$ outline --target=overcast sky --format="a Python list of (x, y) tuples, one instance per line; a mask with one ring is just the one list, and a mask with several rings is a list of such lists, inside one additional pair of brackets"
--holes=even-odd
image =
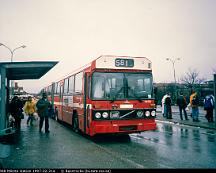
[[(19, 81), (19, 85), (22, 85), (27, 92), (37, 92), (43, 87), (59, 79), (77, 68), (82, 66), (102, 55), (144, 56), (150, 59), (153, 64), (153, 73), (155, 82), (174, 82), (172, 64), (165, 58), (181, 58), (181, 61), (176, 61), (175, 65), (177, 80), (188, 71), (189, 68), (199, 70), (200, 77), (204, 77), (208, 79), (212, 79), (213, 69), (216, 69), (216, 0), (0, 0), (0, 42), (13, 49), (24, 44), (26, 48), (17, 49), (14, 54), (14, 61), (56, 60), (60, 62), (55, 67), (39, 80), (35, 80)], [(0, 45), (0, 61), (10, 61), (10, 52), (4, 47)]]

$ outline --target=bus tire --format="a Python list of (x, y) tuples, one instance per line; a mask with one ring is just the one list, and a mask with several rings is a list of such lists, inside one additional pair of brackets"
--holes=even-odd
[(73, 115), (72, 128), (73, 131), (77, 133), (79, 132), (79, 125), (77, 113), (75, 112)]
[(58, 121), (58, 118), (56, 114), (55, 119), (55, 121)]
[(55, 116), (55, 120), (59, 123), (61, 123), (60, 119), (58, 117), (58, 111), (57, 111)]

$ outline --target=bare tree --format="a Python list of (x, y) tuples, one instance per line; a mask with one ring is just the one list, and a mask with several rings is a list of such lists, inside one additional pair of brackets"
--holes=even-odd
[(195, 84), (200, 84), (202, 83), (207, 79), (199, 77), (199, 72), (195, 69), (191, 69), (190, 67), (187, 73), (186, 71), (186, 74), (180, 78), (180, 80), (186, 87), (191, 89), (191, 90), (193, 89)]

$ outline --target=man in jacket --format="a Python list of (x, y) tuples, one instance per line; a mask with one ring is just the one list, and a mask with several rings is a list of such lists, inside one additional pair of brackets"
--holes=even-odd
[(192, 93), (190, 97), (190, 103), (192, 110), (192, 117), (194, 122), (199, 122), (199, 118), (198, 120), (199, 114), (199, 107), (198, 109), (199, 103), (199, 99), (197, 93), (194, 91), (192, 91)]
[(178, 98), (177, 99), (177, 105), (179, 106), (180, 116), (181, 120), (183, 120), (182, 114), (182, 110), (183, 110), (185, 118), (185, 120), (188, 120), (187, 113), (185, 109), (187, 106), (186, 98), (184, 97), (182, 92), (180, 92), (180, 94)]
[(40, 133), (43, 126), (44, 118), (45, 120), (45, 133), (49, 133), (49, 113), (48, 109), (50, 105), (50, 103), (47, 99), (47, 97), (46, 93), (43, 93), (42, 96), (42, 98), (38, 100), (37, 104), (36, 105), (38, 114), (40, 118), (39, 129), (39, 131)]

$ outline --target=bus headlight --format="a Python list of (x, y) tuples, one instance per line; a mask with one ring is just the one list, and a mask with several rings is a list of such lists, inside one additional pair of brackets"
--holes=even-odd
[(143, 111), (137, 111), (137, 115), (140, 119), (143, 115)]
[(101, 113), (100, 112), (96, 112), (95, 115), (95, 117), (99, 119), (100, 117), (101, 119)]
[(149, 117), (150, 115), (150, 111), (146, 111), (145, 114), (146, 117)]
[(152, 111), (151, 113), (151, 117), (152, 115), (153, 117), (156, 115), (156, 111)]
[(107, 112), (103, 112), (102, 116), (103, 118), (107, 118), (108, 117), (108, 113)]

